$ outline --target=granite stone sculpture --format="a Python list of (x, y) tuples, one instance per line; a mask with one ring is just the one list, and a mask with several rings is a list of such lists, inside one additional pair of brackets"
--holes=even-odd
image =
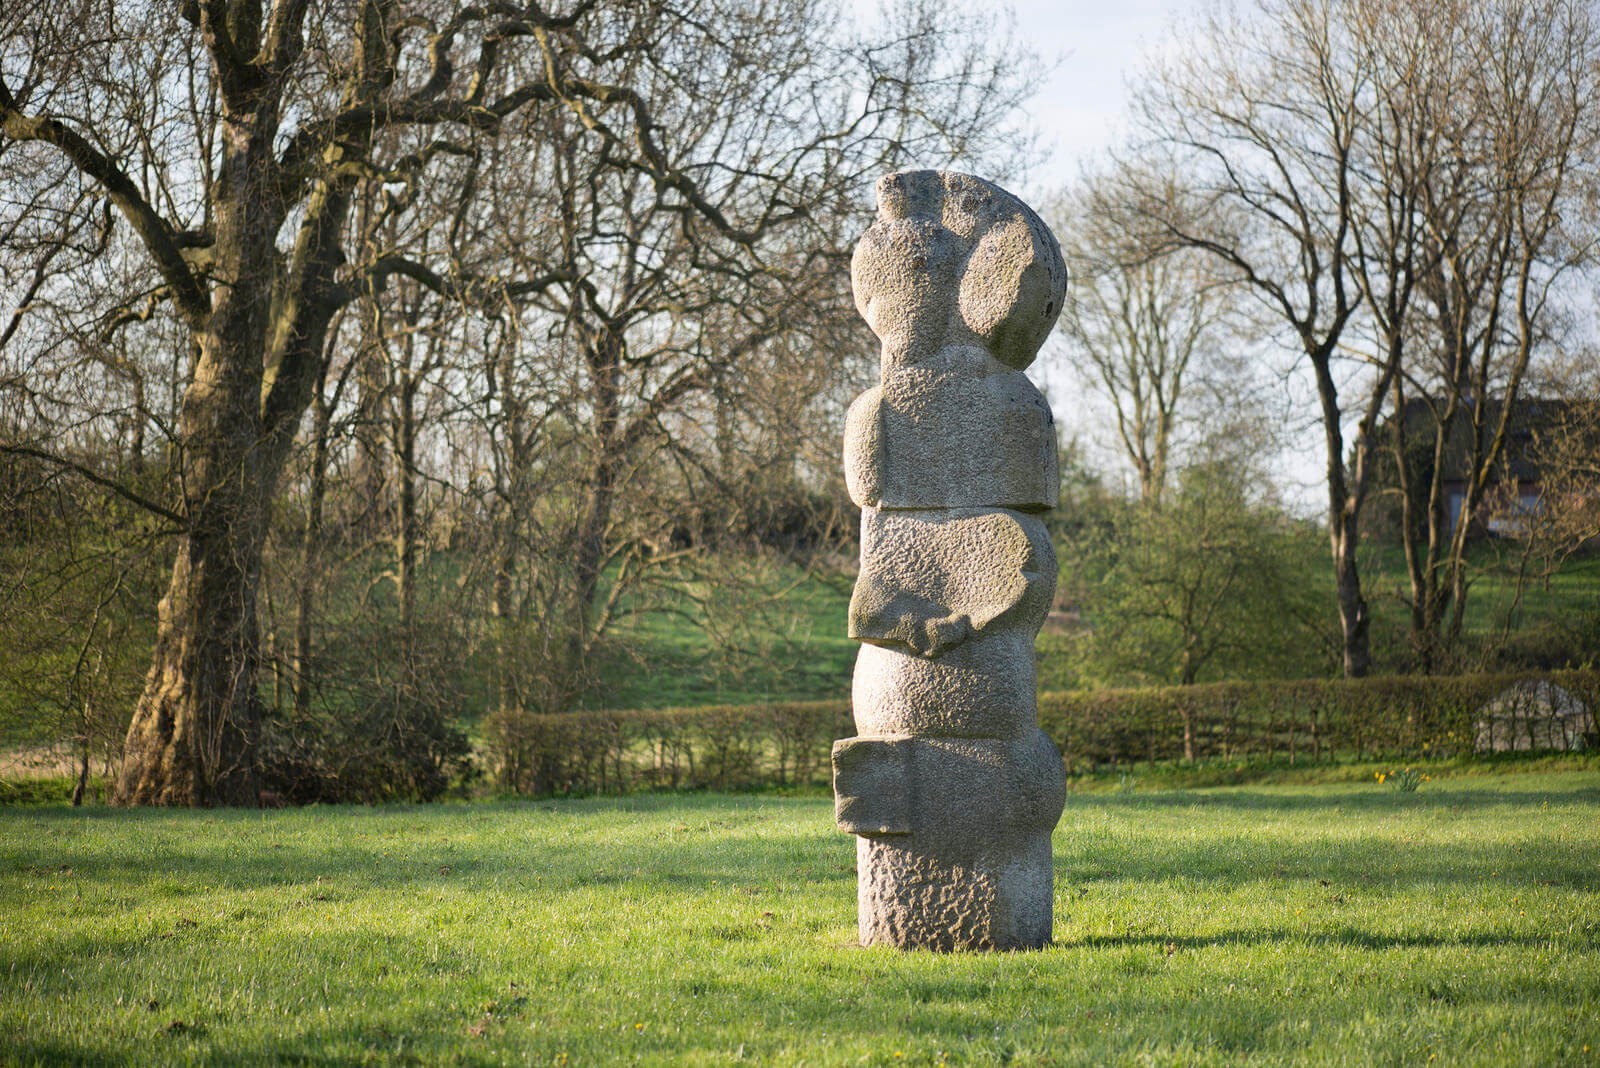
[(1035, 948), (1050, 942), (1052, 923), (1051, 833), (1065, 804), (1065, 775), (1057, 748), (1037, 726), (1033, 645), (1053, 598), (1057, 562), (1039, 513), (1056, 506), (1059, 484), (1052, 416), (1046, 401), (1023, 373), (1060, 314), (1068, 276), (1056, 239), (1028, 206), (988, 181), (957, 173), (908, 170), (878, 182), (879, 214), (853, 254), (852, 279), (858, 309), (881, 342), (881, 384), (856, 398), (847, 415), (844, 458), (848, 490), (862, 512), (860, 574), (849, 609), (849, 635), (862, 643), (852, 684), (856, 737), (835, 742), (833, 756), (837, 823), (857, 838), (858, 918), (860, 943), (943, 950)]

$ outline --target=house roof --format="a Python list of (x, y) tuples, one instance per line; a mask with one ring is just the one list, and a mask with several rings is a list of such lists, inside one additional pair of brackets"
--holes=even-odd
[[(1448, 421), (1448, 435), (1443, 453), (1443, 480), (1463, 481), (1472, 473), (1474, 456), (1486, 451), (1503, 412), (1503, 402), (1491, 399), (1479, 405), (1460, 397), (1451, 412), (1441, 398), (1411, 398), (1405, 405), (1405, 421), (1409, 448), (1431, 450), (1438, 421)], [(1520, 482), (1540, 481), (1539, 456), (1542, 442), (1553, 430), (1570, 427), (1576, 419), (1593, 420), (1591, 407), (1564, 399), (1532, 397), (1513, 401), (1503, 453), (1497, 463), (1493, 479), (1514, 479)], [(1600, 428), (1590, 424), (1588, 431), (1595, 434), (1600, 447)], [(1473, 449), (1475, 435), (1480, 447)]]

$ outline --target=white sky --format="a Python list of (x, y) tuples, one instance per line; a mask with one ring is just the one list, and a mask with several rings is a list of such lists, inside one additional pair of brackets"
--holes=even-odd
[(1127, 102), (1126, 82), (1146, 53), (1168, 42), (1173, 20), (1198, 8), (1198, 0), (1021, 0), (1013, 5), (1019, 38), (1033, 47), (1047, 64), (1054, 64), (1053, 72), (1033, 100), (1030, 118), (1054, 153), (1049, 165), (1041, 167), (1020, 193), (1035, 200), (1053, 193), (1069, 182), (1082, 162), (1103, 155), (1118, 138)]
[[(1053, 158), (1015, 191), (1032, 201), (1055, 192), (1073, 176), (1080, 160), (1104, 153), (1115, 142), (1117, 127), (1126, 105), (1126, 77), (1136, 70), (1146, 52), (1171, 40), (1167, 30), (1175, 18), (1201, 9), (1208, 0), (1009, 0), (992, 0), (946, 0), (993, 7), (997, 12), (1007, 6), (1015, 13), (1016, 38), (1052, 69), (1031, 102), (1029, 119), (1043, 137), (1043, 147), (1054, 147)], [(879, 0), (845, 0), (862, 26), (878, 22)]]

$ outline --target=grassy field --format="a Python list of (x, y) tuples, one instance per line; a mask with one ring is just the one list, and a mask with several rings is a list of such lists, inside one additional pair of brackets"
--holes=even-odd
[(855, 947), (852, 840), (832, 830), (829, 801), (813, 797), (654, 795), (582, 802), (220, 813), (11, 808), (0, 811), (0, 1053), (4, 1062), (644, 1063), (1391, 1064), (1600, 1064), (1600, 783), (1592, 772), (1440, 779), (1409, 795), (1371, 784), (1074, 795), (1056, 837), (1056, 946), (1039, 953), (939, 957)]
[[(642, 613), (624, 618), (614, 635), (622, 649), (598, 670), (606, 682), (582, 702), (588, 707), (635, 708), (692, 707), (710, 704), (741, 704), (848, 697), (857, 644), (846, 636), (845, 621), (853, 580), (848, 576), (786, 568), (770, 577), (774, 600), (723, 642), (698, 623), (704, 607), (684, 601), (677, 612)], [(714, 599), (714, 591), (700, 590), (707, 600)]]
[[(619, 634), (630, 651), (604, 667), (609, 686), (586, 702), (592, 707), (635, 708), (847, 698), (857, 645), (845, 636), (845, 619), (852, 581), (847, 575), (781, 575), (787, 584), (782, 611), (763, 635), (763, 648), (722, 648), (693, 621), (697, 612), (645, 614), (629, 619)], [(1600, 621), (1600, 554), (1573, 558), (1548, 587), (1533, 582), (1525, 591), (1510, 644), (1513, 660), (1520, 655), (1532, 660), (1591, 644)], [(1514, 544), (1490, 542), (1473, 547), (1475, 577), (1464, 624), (1470, 647), (1498, 640), (1515, 599)], [(1386, 665), (1406, 642), (1408, 614), (1400, 595), (1406, 590), (1403, 560), (1397, 549), (1372, 553), (1364, 579), (1374, 618), (1375, 652)], [(1075, 638), (1049, 629), (1038, 639), (1039, 686), (1046, 690), (1072, 689), (1084, 684), (1066, 651)], [(1308, 581), (1327, 591), (1328, 627), (1334, 626), (1331, 583), (1321, 557)], [(1337, 667), (1308, 657), (1307, 672)]]

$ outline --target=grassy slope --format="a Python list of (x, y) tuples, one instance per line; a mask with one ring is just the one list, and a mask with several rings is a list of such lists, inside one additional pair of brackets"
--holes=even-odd
[(1057, 946), (1040, 953), (940, 957), (853, 948), (853, 846), (832, 828), (827, 800), (688, 795), (544, 804), (233, 813), (0, 809), (0, 1059), (11, 1061), (338, 1061), (506, 1063), (721, 1062), (738, 1057), (768, 1063), (1428, 1063), (1600, 1063), (1600, 789), (1592, 772), (1434, 781), (1412, 796), (1373, 786), (1272, 787), (1072, 797), (1057, 836)]
[[(1480, 642), (1500, 639), (1508, 614), (1513, 614), (1513, 636), (1547, 628), (1559, 633), (1584, 621), (1590, 626), (1600, 617), (1600, 554), (1591, 553), (1570, 558), (1560, 572), (1552, 576), (1548, 587), (1531, 576), (1526, 584), (1521, 605), (1516, 605), (1516, 575), (1521, 544), (1509, 541), (1482, 541), (1471, 546), (1468, 557), (1472, 578), (1464, 620), (1464, 633)], [(1400, 636), (1409, 625), (1408, 610), (1401, 598), (1410, 592), (1403, 555), (1399, 547), (1369, 548), (1363, 578), (1375, 618), (1375, 629)], [(1319, 573), (1315, 579), (1326, 586), (1330, 613), (1333, 605), (1331, 579)]]
[[(701, 608), (686, 601), (680, 614), (661, 612), (630, 616), (620, 624), (615, 635), (629, 650), (601, 668), (607, 686), (584, 703), (591, 707), (634, 708), (685, 707), (848, 697), (857, 644), (845, 635), (845, 618), (853, 580), (841, 575), (806, 574), (789, 567), (773, 576), (772, 588), (781, 595), (748, 630), (735, 632), (731, 649), (719, 650), (712, 636), (695, 622)], [(761, 647), (753, 646), (751, 630), (760, 635)]]
[[(653, 613), (630, 621), (623, 634), (636, 655), (615, 661), (604, 670), (610, 689), (589, 703), (619, 708), (839, 698), (848, 697), (856, 645), (843, 635), (851, 581), (840, 576), (810, 576), (786, 595), (788, 631), (758, 655), (739, 649), (732, 658), (720, 657), (706, 633), (684, 616)], [(1541, 628), (1558, 632), (1600, 617), (1600, 555), (1573, 559), (1547, 589), (1533, 583), (1525, 592), (1519, 618), (1525, 635)], [(1487, 543), (1474, 547), (1473, 561), (1478, 572), (1468, 603), (1465, 629), (1469, 639), (1480, 643), (1498, 635), (1514, 597), (1512, 544)], [(1403, 560), (1396, 551), (1374, 556), (1366, 581), (1379, 641), (1404, 641), (1408, 616), (1395, 591), (1404, 586)], [(1072, 639), (1063, 633), (1045, 632), (1038, 640), (1040, 689), (1073, 689), (1080, 681), (1063, 653)], [(1328, 587), (1329, 627), (1333, 626), (1331, 590), (1322, 560), (1309, 581)]]

